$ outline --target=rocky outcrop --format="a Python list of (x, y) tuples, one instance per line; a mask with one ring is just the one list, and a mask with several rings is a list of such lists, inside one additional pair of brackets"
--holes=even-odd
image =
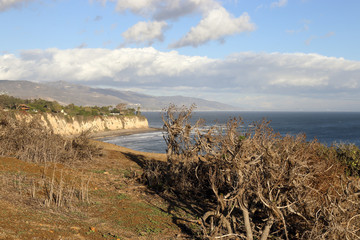
[(48, 128), (53, 130), (54, 133), (62, 135), (74, 135), (79, 134), (84, 131), (90, 130), (92, 132), (101, 132), (114, 130), (129, 129), (133, 129), (148, 128), (148, 122), (146, 118), (141, 116), (91, 116), (87, 117), (79, 116), (74, 117), (66, 116), (62, 114), (48, 114), (35, 115), (31, 114), (20, 114), (15, 117), (21, 119), (25, 119), (28, 121), (35, 117), (39, 117), (40, 121)]

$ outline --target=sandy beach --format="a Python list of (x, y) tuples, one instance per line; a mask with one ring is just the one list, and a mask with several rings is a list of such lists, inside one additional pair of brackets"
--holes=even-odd
[(130, 135), (134, 134), (151, 132), (160, 131), (163, 129), (159, 128), (140, 128), (138, 129), (123, 129), (111, 131), (98, 132), (94, 133), (91, 134), (91, 138), (94, 139), (99, 139), (107, 137), (120, 136)]

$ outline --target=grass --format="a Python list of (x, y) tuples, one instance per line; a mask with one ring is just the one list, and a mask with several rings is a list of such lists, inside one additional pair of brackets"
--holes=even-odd
[(103, 174), (107, 171), (105, 170), (91, 170), (91, 172), (98, 174)]
[(119, 194), (115, 196), (115, 199), (118, 200), (130, 199), (130, 197), (125, 194)]

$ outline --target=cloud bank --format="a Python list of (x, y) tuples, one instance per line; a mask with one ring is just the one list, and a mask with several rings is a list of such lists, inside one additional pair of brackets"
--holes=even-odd
[(49, 81), (63, 80), (76, 82), (92, 85), (105, 85), (123, 89), (136, 89), (144, 93), (162, 95), (181, 94), (189, 96), (196, 96), (224, 102), (247, 109), (257, 110), (291, 110), (303, 108), (310, 110), (359, 110), (360, 72), (360, 62), (312, 54), (294, 53), (290, 54), (272, 53), (255, 53), (251, 52), (234, 54), (224, 59), (212, 59), (205, 57), (199, 57), (180, 55), (177, 51), (161, 52), (150, 47), (135, 49), (125, 48), (113, 50), (105, 49), (75, 49), (63, 50), (55, 49), (23, 51), (19, 57), (11, 54), (0, 55), (0, 79), (16, 80)]

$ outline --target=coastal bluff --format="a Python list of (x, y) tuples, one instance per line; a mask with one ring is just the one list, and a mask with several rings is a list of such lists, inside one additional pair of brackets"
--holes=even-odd
[(90, 131), (91, 133), (95, 133), (119, 130), (138, 129), (145, 129), (149, 128), (148, 121), (144, 116), (76, 116), (72, 116), (60, 114), (45, 113), (41, 114), (27, 114), (19, 113), (15, 115), (16, 119), (21, 120), (30, 121), (34, 118), (36, 118), (47, 128), (52, 130), (55, 134), (66, 135), (76, 135), (81, 133), (85, 131)]

